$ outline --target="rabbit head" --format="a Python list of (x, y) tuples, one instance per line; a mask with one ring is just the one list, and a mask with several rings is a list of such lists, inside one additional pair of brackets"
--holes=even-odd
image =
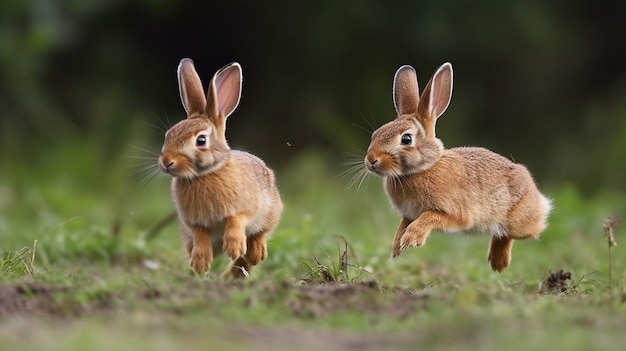
[(413, 67), (406, 65), (399, 68), (395, 74), (393, 86), (393, 97), (395, 109), (398, 115), (396, 119), (378, 128), (371, 136), (371, 142), (364, 161), (367, 169), (376, 175), (398, 177), (423, 171), (431, 167), (439, 158), (444, 148), (443, 143), (435, 136), (435, 125), (438, 117), (442, 115), (448, 107), (452, 93), (452, 81), (453, 75), (451, 63), (446, 63), (437, 69), (420, 96), (416, 72)]
[(232, 63), (217, 71), (211, 80), (205, 97), (200, 79), (195, 69), (192, 59), (182, 59), (177, 70), (181, 101), (187, 113), (187, 119), (180, 121), (169, 129), (165, 135), (165, 140), (157, 163), (162, 171), (174, 177), (193, 179), (215, 171), (223, 165), (230, 155), (230, 148), (225, 137), (226, 118), (236, 109), (240, 99), (242, 84), (242, 72), (239, 63)]

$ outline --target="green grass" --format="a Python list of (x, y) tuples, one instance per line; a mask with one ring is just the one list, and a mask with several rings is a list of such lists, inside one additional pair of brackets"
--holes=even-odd
[[(329, 160), (319, 153), (303, 154), (277, 173), (285, 204), (284, 218), (269, 245), (269, 258), (243, 283), (221, 282), (216, 277), (227, 262), (223, 256), (216, 260), (209, 277), (197, 277), (188, 270), (175, 223), (169, 225), (150, 241), (145, 236), (155, 224), (172, 211), (167, 178), (160, 177), (140, 186), (141, 176), (132, 176), (126, 160), (95, 168), (96, 150), (71, 144), (57, 152), (53, 160), (39, 160), (46, 168), (46, 176), (33, 174), (34, 165), (21, 165), (0, 176), (0, 345), (10, 350), (165, 350), (185, 348), (280, 350), (357, 349), (413, 349), (417, 347), (452, 350), (621, 349), (626, 342), (625, 259), (620, 245), (613, 248), (613, 284), (609, 283), (608, 245), (602, 227), (605, 216), (625, 211), (617, 193), (587, 198), (580, 195), (574, 185), (561, 185), (548, 192), (556, 205), (548, 228), (539, 241), (520, 241), (514, 245), (512, 266), (502, 274), (493, 273), (486, 261), (488, 237), (434, 233), (425, 247), (406, 251), (395, 261), (388, 260), (391, 242), (399, 217), (390, 208), (378, 178), (372, 178), (359, 189), (345, 189), (348, 180), (333, 178), (341, 172), (332, 168)], [(560, 268), (573, 273), (568, 292), (539, 293), (540, 283)], [(619, 226), (615, 232), (616, 242), (626, 241)], [(6, 292), (22, 285), (20, 296)]]

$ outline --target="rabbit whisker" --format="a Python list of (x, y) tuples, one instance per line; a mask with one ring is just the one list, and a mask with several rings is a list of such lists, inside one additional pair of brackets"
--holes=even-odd
[(143, 121), (142, 124), (148, 126), (157, 130), (160, 132), (165, 133), (169, 127), (165, 126), (164, 122), (159, 119), (161, 121), (161, 125), (158, 125), (156, 124)]
[(364, 165), (362, 161), (350, 161), (348, 162), (344, 162), (340, 164), (343, 167), (347, 167), (347, 171), (343, 171), (342, 174), (356, 170), (361, 169), (359, 168), (364, 168)]
[(148, 184), (153, 180), (156, 179), (157, 175), (159, 174), (159, 170), (157, 169), (153, 169), (148, 173), (139, 181), (139, 185), (142, 186), (144, 186)]
[[(350, 123), (353, 125), (351, 126), (357, 127), (357, 128), (362, 130), (369, 134), (372, 134), (373, 130), (373, 129), (368, 129), (368, 128), (355, 123)], [(371, 126), (369, 127), (371, 128)]]
[(158, 172), (158, 166), (154, 163), (150, 162), (152, 163), (147, 163), (136, 165), (131, 166), (130, 168), (134, 170), (131, 171), (131, 175), (136, 175), (150, 171), (151, 172), (155, 171)]
[(127, 156), (122, 156), (127, 159), (137, 160), (141, 160), (152, 161), (156, 164), (157, 158), (156, 158), (153, 156), (148, 156), (130, 155), (125, 155)]
[(160, 153), (153, 150), (138, 146), (134, 145), (130, 145), (130, 147), (134, 149), (139, 151), (144, 152), (150, 155), (156, 156), (158, 157)]
[(361, 180), (359, 182), (357, 189), (357, 194), (364, 182), (365, 181), (367, 181), (368, 177), (369, 174), (365, 168), (364, 168), (359, 172)]
[(338, 174), (337, 176), (333, 177), (333, 179), (337, 179), (341, 178), (342, 179), (351, 175), (351, 179), (355, 177), (357, 175), (352, 175), (353, 173), (358, 173), (359, 169), (360, 171), (361, 166), (356, 164), (351, 166), (350, 166), (345, 170)]
[(361, 182), (362, 183), (363, 176), (365, 171), (364, 169), (360, 169), (355, 171), (357, 172), (350, 178), (347, 188), (348, 189), (353, 188), (351, 187), (358, 183), (359, 185), (357, 189), (357, 191), (360, 187)]
[[(346, 153), (347, 155), (352, 156), (352, 159), (349, 159), (340, 163), (341, 168), (345, 167), (346, 169), (340, 172), (340, 173), (332, 179), (343, 178), (359, 170), (363, 167), (363, 162), (361, 158), (361, 155), (351, 154)], [(353, 155), (357, 156), (359, 157), (353, 157)]]
[(371, 111), (370, 112), (371, 120), (366, 117), (366, 116), (362, 114), (361, 116), (362, 118), (367, 124), (370, 130), (369, 131), (370, 134), (378, 128), (377, 124)]
[(171, 126), (172, 125), (169, 120), (169, 117), (165, 109), (162, 109), (163, 115), (165, 119), (160, 115), (152, 111), (152, 115), (156, 117), (156, 119), (160, 122), (160, 126), (155, 124), (147, 123), (146, 124), (151, 126), (160, 131), (164, 134)]

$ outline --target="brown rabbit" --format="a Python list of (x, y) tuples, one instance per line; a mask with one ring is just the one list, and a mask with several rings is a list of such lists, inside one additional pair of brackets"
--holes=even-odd
[(452, 232), (485, 232), (491, 235), (488, 259), (494, 271), (500, 272), (509, 266), (513, 239), (536, 239), (546, 226), (547, 217), (551, 209), (551, 202), (539, 192), (530, 173), (523, 165), (514, 163), (502, 156), (486, 149), (477, 147), (461, 147), (446, 149), (434, 133), (437, 119), (448, 107), (452, 93), (453, 71), (450, 63), (445, 63), (436, 71), (420, 96), (416, 72), (411, 66), (406, 65), (399, 68), (395, 75), (393, 95), (397, 118), (374, 131), (364, 162), (368, 171), (384, 178), (384, 188), (393, 205), (401, 214), (402, 218), (392, 244), (392, 257), (396, 257), (406, 248), (424, 245), (432, 230)]
[(187, 117), (166, 131), (164, 144), (158, 160), (159, 169), (173, 177), (171, 185), (172, 197), (178, 212), (181, 234), (186, 249), (190, 257), (190, 265), (198, 274), (208, 271), (214, 257), (224, 251), (231, 258), (231, 263), (222, 276), (230, 273), (236, 277), (246, 276), (251, 267), (265, 260), (267, 256), (266, 242), (278, 224), (283, 207), (273, 173), (262, 160), (247, 152), (231, 150), (225, 138), (226, 119), (236, 108), (240, 100), (242, 84), (242, 72), (239, 63), (229, 64), (216, 72), (210, 83), (205, 97), (200, 79), (191, 59), (182, 59), (178, 67), (178, 81), (182, 103), (187, 113)]

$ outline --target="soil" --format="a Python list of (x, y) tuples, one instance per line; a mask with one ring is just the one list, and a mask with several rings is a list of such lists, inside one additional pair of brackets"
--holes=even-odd
[[(76, 320), (83, 316), (94, 316), (128, 312), (141, 307), (142, 303), (165, 314), (183, 315), (201, 305), (214, 315), (219, 316), (225, 303), (242, 303), (246, 306), (262, 303), (289, 311), (296, 319), (307, 320), (344, 312), (357, 311), (365, 314), (365, 318), (374, 319), (384, 315), (401, 320), (426, 307), (428, 296), (414, 293), (406, 289), (389, 288), (374, 282), (350, 283), (332, 282), (317, 284), (301, 282), (297, 286), (291, 283), (202, 281), (195, 279), (190, 279), (179, 285), (163, 289), (145, 286), (131, 293), (121, 291), (117, 293), (78, 292), (68, 287), (32, 282), (0, 286), (0, 319), (19, 317), (43, 317), (67, 320)], [(233, 327), (232, 333), (252, 345), (264, 345), (265, 349), (284, 349), (285, 345), (313, 348), (333, 346), (348, 350), (358, 350), (401, 349), (414, 343), (414, 336), (408, 335), (354, 334), (330, 330), (311, 330), (289, 326), (277, 328), (240, 325)], [(245, 292), (243, 300), (241, 291)]]
[[(35, 282), (8, 284), (0, 287), (0, 317), (22, 315), (45, 315), (53, 317), (77, 317), (85, 314), (108, 313), (127, 309), (130, 305), (136, 305), (137, 300), (175, 312), (181, 312), (185, 301), (219, 301), (206, 308), (218, 308), (222, 304), (232, 300), (232, 295), (247, 289), (243, 303), (247, 306), (262, 302), (268, 305), (281, 305), (298, 318), (307, 319), (327, 316), (345, 311), (359, 311), (373, 316), (381, 314), (401, 319), (407, 317), (426, 306), (428, 295), (417, 294), (407, 289), (389, 288), (374, 282), (348, 283), (332, 282), (321, 284), (311, 284), (303, 283), (296, 285), (286, 282), (281, 283), (259, 282), (244, 283), (239, 282), (209, 281), (187, 280), (183, 286), (166, 290), (153, 287), (145, 287), (129, 296), (127, 292), (114, 293), (92, 292), (88, 296), (66, 287)], [(168, 304), (173, 299), (184, 303)]]
[(416, 294), (406, 289), (390, 288), (380, 285), (375, 282), (366, 282), (353, 284), (335, 283), (330, 283), (315, 285), (304, 285), (299, 287), (299, 293), (287, 301), (287, 307), (297, 316), (304, 318), (314, 318), (328, 315), (344, 311), (363, 311), (373, 316), (380, 315), (390, 316), (397, 319), (402, 319), (414, 314), (419, 308), (425, 308), (428, 300), (428, 295)]
[[(383, 316), (399, 322), (428, 310), (431, 297), (427, 294), (403, 288), (393, 288), (374, 282), (301, 281), (295, 284), (290, 282), (202, 280), (192, 277), (178, 277), (168, 285), (156, 287), (145, 283), (109, 291), (35, 282), (11, 283), (0, 286), (0, 320), (11, 320), (15, 317), (45, 317), (54, 319), (77, 320), (84, 316), (92, 316), (122, 314), (145, 308), (162, 313), (184, 316), (196, 312), (199, 307), (218, 318), (230, 310), (224, 306), (241, 304), (246, 308), (258, 305), (285, 310), (297, 320), (309, 321), (338, 314), (356, 312), (367, 321), (375, 322)], [(350, 350), (404, 349), (416, 345), (416, 334), (383, 335), (379, 333), (365, 334), (353, 334), (332, 330), (310, 330), (291, 323), (280, 327), (264, 327), (245, 325), (226, 326), (225, 332), (232, 333), (253, 345), (264, 345), (265, 349), (278, 349), (282, 346), (289, 345), (320, 348), (332, 345)], [(572, 276), (570, 272), (559, 270), (549, 275), (541, 284), (541, 293), (565, 293), (573, 289), (570, 285)], [(626, 293), (621, 299), (626, 302)]]
[(15, 284), (0, 286), (0, 317), (6, 316), (27, 315), (45, 315), (61, 317), (77, 316), (89, 311), (105, 311), (111, 308), (111, 302), (113, 297), (107, 294), (101, 294), (100, 296), (94, 297), (90, 303), (86, 304), (81, 303), (80, 300), (73, 296), (68, 288), (32, 282), (31, 283)]

